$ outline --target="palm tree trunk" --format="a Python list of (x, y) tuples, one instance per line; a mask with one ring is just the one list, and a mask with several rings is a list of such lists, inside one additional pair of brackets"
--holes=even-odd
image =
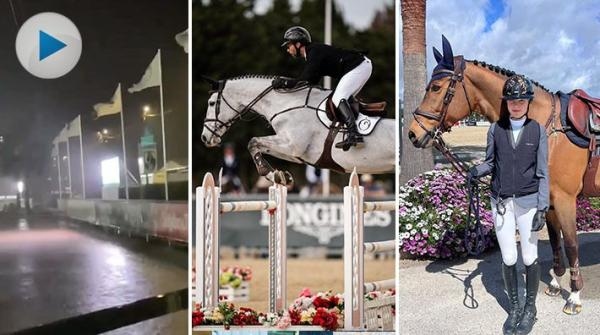
[(404, 102), (402, 123), (401, 154), (401, 161), (400, 186), (412, 178), (423, 172), (433, 169), (433, 155), (431, 149), (417, 149), (407, 139), (408, 127), (414, 119), (412, 113), (419, 105), (424, 95), (427, 82), (426, 64), (425, 37), (426, 0), (402, 0), (401, 5), (403, 48), (404, 90)]

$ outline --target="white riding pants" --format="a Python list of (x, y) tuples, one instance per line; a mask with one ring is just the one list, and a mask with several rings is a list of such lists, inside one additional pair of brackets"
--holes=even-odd
[(332, 97), (332, 101), (335, 106), (338, 107), (341, 100), (344, 99), (348, 100), (350, 96), (358, 94), (371, 75), (372, 71), (372, 65), (370, 59), (365, 57), (364, 61), (352, 70), (344, 75), (339, 81)]
[(500, 215), (497, 211), (496, 201), (492, 200), (492, 212), (497, 238), (500, 248), (503, 261), (508, 267), (516, 264), (518, 255), (516, 240), (516, 229), (518, 226), (520, 237), (520, 241), (523, 263), (527, 266), (531, 265), (538, 257), (537, 247), (538, 237), (538, 232), (531, 232), (533, 219), (537, 211), (537, 208), (524, 208), (515, 203), (513, 199), (510, 198), (503, 201), (506, 208), (504, 215)]

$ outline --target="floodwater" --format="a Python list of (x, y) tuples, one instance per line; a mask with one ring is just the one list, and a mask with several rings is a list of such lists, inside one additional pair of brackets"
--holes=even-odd
[[(92, 227), (86, 224), (72, 222), (57, 216), (47, 215), (0, 217), (0, 334), (32, 327), (79, 315), (134, 302), (143, 299), (181, 289), (187, 286), (187, 252), (185, 248), (168, 246), (163, 243), (148, 243), (143, 239), (121, 236)], [(187, 334), (187, 311), (184, 310), (112, 331), (108, 334)]]

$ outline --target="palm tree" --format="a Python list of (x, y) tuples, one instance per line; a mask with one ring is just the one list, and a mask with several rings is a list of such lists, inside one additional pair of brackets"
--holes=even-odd
[(410, 125), (413, 120), (412, 113), (420, 103), (427, 81), (426, 67), (425, 36), (426, 0), (401, 0), (401, 7), (403, 45), (404, 93), (404, 115), (401, 119), (402, 130), (401, 135), (401, 163), (400, 186), (418, 174), (433, 169), (433, 157), (431, 149), (416, 149), (411, 142), (406, 140), (408, 129), (405, 125)]

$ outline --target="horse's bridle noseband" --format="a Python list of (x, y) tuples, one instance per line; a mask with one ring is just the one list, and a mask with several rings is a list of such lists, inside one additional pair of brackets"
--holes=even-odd
[[(231, 105), (223, 95), (224, 88), (227, 80), (220, 80), (217, 87), (209, 92), (209, 96), (216, 92), (218, 95), (215, 104), (215, 119), (205, 118), (204, 123), (204, 127), (215, 137), (221, 140), (222, 136), (218, 134), (218, 130), (222, 128), (228, 129), (231, 125), (248, 113), (253, 111), (251, 108), (274, 88), (270, 85), (259, 94), (248, 104), (244, 108), (239, 111)], [(234, 111), (235, 116), (226, 122), (221, 121), (219, 118), (221, 103), (222, 100), (230, 109)], [(207, 124), (214, 121), (215, 125), (215, 128), (210, 128)]]

